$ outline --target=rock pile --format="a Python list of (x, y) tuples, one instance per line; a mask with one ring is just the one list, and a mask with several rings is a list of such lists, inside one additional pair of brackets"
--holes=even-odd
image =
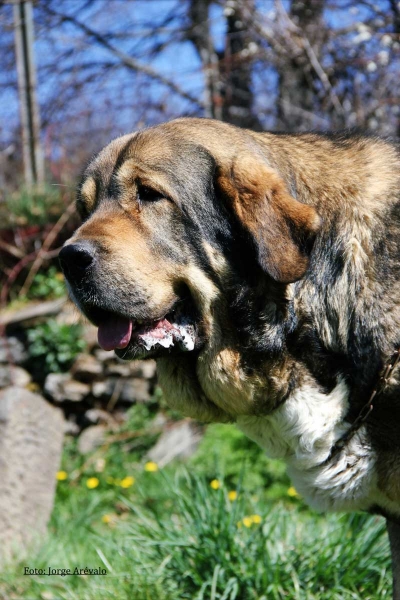
[(71, 433), (77, 432), (82, 428), (94, 423), (110, 424), (110, 412), (117, 421), (122, 421), (127, 408), (137, 402), (148, 402), (154, 392), (156, 381), (156, 366), (154, 361), (138, 361), (130, 363), (120, 363), (113, 352), (106, 352), (95, 348), (92, 354), (79, 354), (68, 373), (53, 373), (48, 375), (45, 381), (43, 391), (46, 398), (63, 409), (65, 415), (70, 424)]
[(46, 377), (42, 391), (33, 383), (31, 375), (27, 370), (27, 351), (17, 337), (2, 337), (0, 341), (0, 389), (10, 387), (25, 388), (42, 393), (46, 399), (62, 409), (66, 418), (66, 433), (76, 434), (89, 425), (101, 423), (109, 426), (112, 422), (119, 422), (123, 420), (126, 409), (135, 402), (148, 402), (153, 395), (156, 383), (156, 366), (154, 361), (139, 361), (124, 363), (116, 358), (113, 352), (107, 352), (99, 349), (91, 338), (88, 339), (89, 345), (88, 353), (78, 355), (68, 373), (51, 373)]

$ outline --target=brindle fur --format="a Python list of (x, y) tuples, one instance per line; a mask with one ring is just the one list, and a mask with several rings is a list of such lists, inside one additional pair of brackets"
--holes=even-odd
[[(354, 420), (373, 388), (383, 364), (400, 342), (400, 269), (399, 252), (400, 204), (400, 157), (397, 145), (375, 137), (343, 135), (252, 133), (213, 120), (181, 119), (114, 140), (86, 169), (77, 204), (85, 221), (72, 240), (93, 239), (99, 254), (96, 276), (72, 293), (81, 307), (90, 302), (134, 318), (150, 319), (164, 314), (187, 288), (200, 314), (204, 343), (199, 351), (158, 357), (159, 378), (169, 404), (202, 421), (234, 421), (242, 415), (267, 415), (305, 382), (328, 395), (343, 380), (349, 388), (348, 422)], [(379, 397), (367, 422), (368, 442), (376, 456), (378, 487), (384, 501), (375, 510), (400, 523), (400, 406), (398, 373), (394, 373), (384, 394)], [(161, 201), (138, 204), (136, 197), (137, 182), (159, 191)]]

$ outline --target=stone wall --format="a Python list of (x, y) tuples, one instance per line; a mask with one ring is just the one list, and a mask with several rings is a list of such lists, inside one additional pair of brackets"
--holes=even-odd
[(98, 423), (109, 424), (113, 421), (117, 423), (123, 421), (127, 409), (136, 402), (148, 402), (154, 393), (156, 385), (156, 368), (155, 361), (136, 361), (124, 363), (118, 360), (113, 352), (106, 352), (98, 347), (92, 335), (90, 327), (86, 331), (88, 351), (77, 356), (70, 370), (66, 373), (52, 373), (47, 376), (41, 388), (33, 381), (30, 373), (27, 350), (18, 338), (14, 336), (0, 338), (0, 390), (11, 386), (27, 389), (41, 394), (52, 404), (61, 408), (66, 419), (65, 433), (77, 435), (88, 426)]

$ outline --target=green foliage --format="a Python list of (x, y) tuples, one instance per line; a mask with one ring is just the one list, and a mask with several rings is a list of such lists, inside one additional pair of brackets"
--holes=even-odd
[[(144, 474), (137, 465), (137, 482), (130, 490), (113, 491), (101, 484), (97, 489), (88, 491), (84, 502), (81, 493), (86, 485), (84, 476), (79, 482), (60, 482), (59, 487), (71, 487), (72, 493), (57, 505), (51, 524), (51, 532), (45, 544), (29, 554), (29, 565), (38, 569), (54, 566), (62, 568), (104, 567), (108, 574), (103, 577), (71, 577), (21, 576), (26, 560), (3, 570), (0, 576), (0, 597), (105, 600), (110, 598), (144, 600), (363, 600), (390, 599), (389, 551), (383, 519), (360, 514), (349, 516), (328, 515), (323, 517), (280, 502), (276, 503), (254, 502), (239, 486), (238, 499), (230, 502), (224, 482), (214, 491), (203, 477), (180, 470), (175, 474), (162, 473)], [(170, 499), (161, 516), (148, 501), (149, 479), (157, 483), (158, 491)], [(106, 510), (113, 511), (115, 522), (103, 523), (102, 519)]]
[(154, 428), (152, 422), (158, 407), (158, 406), (154, 398), (148, 402), (135, 404), (126, 412), (126, 421), (122, 427), (122, 431), (133, 432), (143, 431)]
[(267, 458), (264, 451), (235, 427), (230, 425), (220, 424), (213, 424), (208, 427), (204, 437), (196, 453), (189, 463), (193, 467), (211, 480), (220, 472), (224, 473), (226, 481), (232, 487), (237, 486), (240, 480), (243, 487), (249, 490), (260, 488), (264, 489), (264, 494), (270, 498), (278, 498), (285, 495), (290, 483), (286, 474), (286, 470), (283, 462)]
[[(212, 490), (201, 477), (184, 475), (173, 482), (164, 478), (163, 485), (168, 486), (174, 510), (162, 518), (153, 518), (140, 509), (134, 502), (127, 502), (136, 518), (130, 524), (124, 547), (138, 548), (149, 565), (157, 566), (165, 581), (165, 588), (175, 592), (175, 598), (193, 600), (268, 600), (273, 599), (336, 600), (340, 598), (389, 598), (387, 574), (388, 550), (383, 520), (364, 515), (345, 516), (329, 515), (322, 519), (311, 512), (305, 515), (282, 504), (254, 504), (239, 488), (237, 501), (229, 502), (224, 485), (219, 490)], [(134, 562), (139, 559), (133, 554)]]
[(32, 284), (27, 295), (29, 299), (48, 299), (61, 297), (65, 295), (66, 289), (63, 275), (57, 270), (55, 266), (51, 266), (46, 272), (41, 272), (37, 273), (33, 280)]
[(11, 225), (17, 225), (21, 226), (30, 225), (46, 225), (49, 221), (53, 221), (62, 213), (63, 207), (59, 189), (57, 186), (46, 185), (38, 189), (29, 190), (25, 188), (21, 188), (6, 199), (6, 203), (8, 211), (7, 217)]
[(81, 328), (79, 324), (59, 324), (55, 319), (51, 319), (44, 323), (39, 325), (27, 331), (28, 344), (28, 350), (32, 369), (39, 379), (43, 379), (48, 373), (57, 372), (64, 372), (68, 370), (72, 364), (76, 356), (85, 349), (86, 345), (81, 336)]
[[(4, 567), (0, 576), (0, 597), (54, 600), (233, 600), (390, 600), (391, 592), (388, 543), (383, 519), (366, 515), (319, 515), (305, 509), (301, 501), (290, 499), (282, 466), (268, 460), (233, 426), (211, 425), (195, 456), (185, 468), (177, 462), (162, 470), (147, 472), (145, 466), (149, 440), (154, 427), (154, 406), (137, 404), (130, 409), (126, 423), (121, 431), (111, 433), (105, 444), (88, 457), (78, 453), (76, 440), (69, 440), (65, 448), (63, 462), (64, 478), (58, 482), (56, 503), (46, 540), (30, 550), (29, 557)], [(106, 568), (107, 576), (23, 576), (25, 565), (38, 569), (57, 568)], [(266, 480), (273, 486), (281, 479), (280, 498), (272, 500)], [(89, 478), (96, 478), (96, 487), (88, 487)], [(225, 478), (221, 470), (225, 465), (229, 471)], [(124, 487), (123, 482), (129, 478), (129, 485)], [(258, 473), (253, 481), (251, 471)], [(244, 460), (247, 452), (251, 461)]]

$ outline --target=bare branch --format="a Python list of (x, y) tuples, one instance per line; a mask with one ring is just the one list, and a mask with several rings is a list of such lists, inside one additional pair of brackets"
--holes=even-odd
[(56, 11), (45, 5), (45, 10), (52, 15), (57, 17), (63, 22), (69, 22), (73, 24), (84, 32), (90, 37), (95, 40), (102, 46), (111, 52), (115, 57), (119, 59), (124, 66), (135, 71), (143, 73), (165, 86), (175, 93), (202, 108), (201, 101), (189, 93), (182, 89), (174, 82), (152, 68), (148, 65), (142, 63), (114, 46), (102, 35), (81, 22), (76, 18)]

